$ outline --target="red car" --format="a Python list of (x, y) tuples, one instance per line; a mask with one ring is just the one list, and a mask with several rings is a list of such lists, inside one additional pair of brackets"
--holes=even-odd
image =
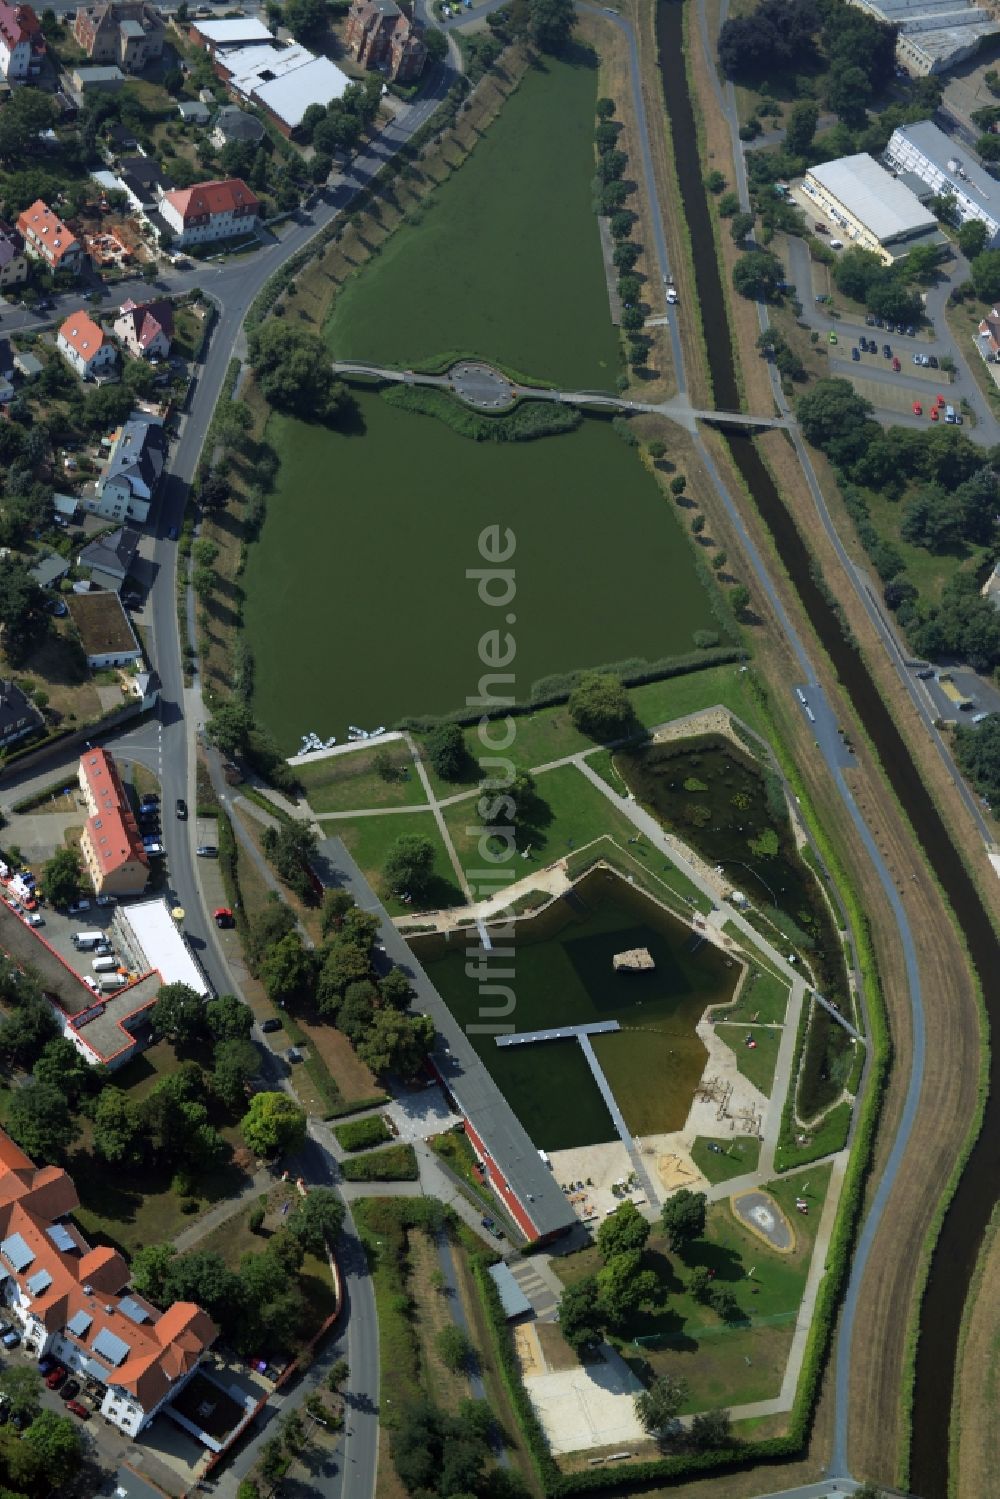
[(67, 1402), (65, 1408), (80, 1419), (85, 1420), (89, 1419), (90, 1409), (75, 1399)]
[(912, 409), (914, 414), (918, 416), (923, 415), (923, 409), (921, 403), (918, 401), (914, 401)]
[(931, 408), (929, 415), (931, 420), (935, 422), (939, 420), (939, 409), (936, 405)]
[(894, 355), (891, 362), (891, 366), (894, 372), (900, 372), (901, 366), (899, 358)]
[(64, 1366), (57, 1364), (49, 1373), (45, 1375), (45, 1383), (48, 1388), (53, 1390), (56, 1389), (66, 1380), (68, 1372)]
[(217, 927), (222, 929), (235, 927), (235, 918), (231, 909), (227, 908), (217, 908), (213, 914)]

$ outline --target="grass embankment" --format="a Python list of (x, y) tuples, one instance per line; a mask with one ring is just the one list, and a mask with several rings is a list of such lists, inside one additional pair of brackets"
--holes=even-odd
[(356, 1182), (365, 1181), (372, 1182), (401, 1180), (414, 1181), (418, 1179), (418, 1165), (414, 1147), (406, 1142), (367, 1152), (356, 1159), (348, 1159), (341, 1163), (340, 1169), (343, 1180)]
[(314, 813), (338, 812), (384, 807), (425, 805), (426, 798), (419, 778), (414, 771), (409, 751), (404, 742), (393, 742), (382, 751), (360, 747), (350, 753), (305, 763), (294, 770)]
[(690, 1152), (691, 1158), (708, 1182), (713, 1184), (750, 1173), (757, 1168), (760, 1150), (760, 1141), (756, 1139), (734, 1139), (730, 1137), (719, 1137), (714, 1139), (698, 1136), (692, 1144)]
[(462, 169), (425, 200), (416, 223), (387, 241), (379, 258), (339, 292), (328, 332), (337, 357), (412, 367), (446, 349), (467, 350), (556, 382), (564, 389), (612, 387), (618, 370), (618, 339), (611, 322), (597, 223), (591, 208), (592, 140), (597, 68), (580, 48), (573, 63), (547, 59), (545, 67), (528, 73)]

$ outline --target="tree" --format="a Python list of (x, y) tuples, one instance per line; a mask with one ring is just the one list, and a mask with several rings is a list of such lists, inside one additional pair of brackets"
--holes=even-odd
[(597, 1282), (593, 1276), (569, 1285), (563, 1292), (559, 1304), (559, 1323), (562, 1334), (568, 1344), (578, 1355), (600, 1343), (604, 1334), (605, 1317), (601, 1306)]
[(732, 277), (734, 288), (742, 295), (750, 299), (767, 301), (773, 297), (784, 280), (784, 267), (772, 252), (764, 250), (755, 250), (743, 254), (733, 268)]
[(87, 1061), (71, 1042), (61, 1035), (46, 1042), (34, 1064), (33, 1075), (35, 1081), (52, 1087), (66, 1098), (71, 1107), (75, 1107), (82, 1096), (88, 1092), (93, 1081), (94, 1073)]
[(17, 1416), (25, 1423), (34, 1420), (41, 1407), (42, 1379), (37, 1367), (12, 1365), (0, 1372), (0, 1392), (12, 1415)]
[(527, 0), (528, 12), (528, 28), (530, 37), (543, 52), (562, 53), (568, 45), (575, 23), (575, 13), (572, 0)]
[(731, 1323), (740, 1319), (742, 1314), (735, 1296), (731, 1289), (717, 1282), (713, 1282), (708, 1290), (706, 1298), (708, 1303), (724, 1322)]
[(697, 1301), (702, 1303), (707, 1301), (712, 1282), (709, 1270), (703, 1266), (696, 1266), (692, 1271), (688, 1279), (687, 1286), (688, 1293)]
[(439, 724), (427, 740), (427, 758), (443, 781), (465, 781), (472, 769), (472, 756), (469, 752), (460, 724)]
[(189, 1046), (205, 1034), (204, 999), (189, 986), (180, 981), (160, 987), (150, 1026), (157, 1037), (167, 1039), (178, 1045)]
[(326, 0), (285, 0), (282, 11), (282, 20), (291, 32), (296, 41), (307, 44), (320, 39), (326, 31), (328, 22), (328, 12)]
[(688, 1387), (686, 1381), (668, 1376), (660, 1376), (646, 1389), (637, 1394), (634, 1399), (635, 1413), (645, 1431), (658, 1442), (667, 1441), (678, 1429), (677, 1415), (688, 1396)]
[(78, 896), (80, 888), (81, 870), (80, 859), (75, 849), (64, 848), (57, 851), (43, 866), (41, 885), (46, 899), (55, 906), (64, 906), (73, 902)]
[(620, 1324), (645, 1301), (655, 1294), (656, 1278), (653, 1271), (641, 1269), (641, 1250), (635, 1249), (614, 1254), (596, 1274), (600, 1306), (607, 1320), (614, 1324)]
[(592, 739), (605, 740), (620, 737), (630, 732), (634, 725), (634, 711), (626, 690), (619, 678), (609, 674), (584, 673), (569, 696), (567, 707), (575, 727)]
[[(250, 360), (262, 393), (273, 407), (307, 420), (331, 422), (343, 417), (354, 408), (354, 402), (343, 383), (336, 378), (331, 367), (328, 351), (319, 336), (271, 318), (253, 333), (250, 342)], [(319, 129), (315, 137), (318, 144)]]
[(834, 111), (845, 125), (853, 129), (866, 123), (866, 108), (871, 99), (872, 89), (869, 79), (861, 67), (837, 62), (830, 70), (827, 79), (826, 98), (829, 108)]
[(347, 913), (354, 908), (354, 900), (347, 890), (336, 888), (329, 888), (324, 891), (320, 914), (322, 935), (327, 938), (333, 930), (340, 928)]
[(731, 605), (737, 616), (741, 616), (749, 606), (751, 597), (749, 588), (742, 584), (737, 584), (732, 589), (729, 595)]
[(217, 1042), (250, 1038), (253, 1026), (253, 1013), (249, 1006), (232, 994), (224, 994), (207, 1002), (204, 1006), (204, 1020), (207, 1031)]
[(56, 1088), (44, 1083), (34, 1083), (15, 1091), (11, 1096), (7, 1113), (6, 1128), (26, 1153), (37, 1161), (48, 1164), (60, 1159), (79, 1133), (78, 1126), (71, 1116), (66, 1098)]
[(241, 1122), (241, 1130), (248, 1146), (258, 1155), (267, 1158), (297, 1151), (304, 1144), (306, 1129), (306, 1115), (287, 1094), (276, 1092), (261, 1092), (252, 1099), (249, 1110)]
[(606, 1261), (615, 1255), (630, 1251), (643, 1251), (649, 1236), (650, 1225), (630, 1200), (623, 1203), (603, 1221), (597, 1232), (597, 1245), (602, 1258)]
[[(50, 617), (46, 611), (44, 594), (30, 574), (25, 563), (15, 558), (7, 558), (0, 570), (0, 634), (4, 652), (11, 661), (18, 665), (34, 646), (38, 644), (48, 630)], [(15, 93), (4, 108), (1, 118), (5, 118), (15, 102), (34, 91), (23, 88)]]
[(436, 1345), (438, 1353), (446, 1367), (456, 1373), (465, 1370), (470, 1363), (473, 1351), (466, 1333), (454, 1323), (449, 1323), (439, 1333), (436, 1339)]
[(246, 1100), (247, 1086), (259, 1069), (260, 1061), (256, 1047), (247, 1038), (222, 1040), (215, 1047), (212, 1080), (213, 1090), (228, 1109), (234, 1113), (241, 1112)]
[(616, 112), (616, 106), (614, 100), (605, 96), (601, 96), (596, 102), (595, 109), (595, 113), (598, 119), (602, 121), (608, 121), (612, 119)]
[(383, 876), (387, 887), (392, 894), (409, 894), (418, 899), (425, 893), (432, 879), (435, 853), (434, 846), (428, 837), (415, 834), (407, 834), (398, 838), (389, 851), (383, 869)]
[(381, 1076), (390, 1071), (397, 1072), (406, 1080), (415, 1076), (432, 1048), (435, 1034), (433, 1022), (427, 1015), (404, 1015), (392, 1009), (380, 1009), (375, 1011), (365, 1035), (356, 1043), (359, 1056), (375, 1074)]
[(692, 1446), (699, 1450), (712, 1450), (736, 1445), (736, 1440), (732, 1432), (730, 1414), (728, 1410), (717, 1408), (694, 1415), (688, 1435)]
[(109, 1164), (134, 1164), (142, 1158), (145, 1141), (145, 1122), (140, 1104), (125, 1092), (108, 1084), (100, 1092), (93, 1112), (93, 1148)]
[(71, 1417), (57, 1414), (50, 1410), (44, 1410), (38, 1415), (24, 1434), (23, 1439), (38, 1457), (41, 1472), (47, 1483), (57, 1490), (64, 1490), (79, 1469), (82, 1453), (80, 1434)]
[(316, 976), (317, 962), (315, 954), (305, 947), (298, 931), (288, 933), (266, 952), (260, 963), (259, 973), (269, 997), (275, 1003), (281, 1005), (291, 1004), (309, 994)]
[(28, 161), (31, 155), (31, 146), (39, 134), (52, 127), (56, 117), (54, 103), (50, 96), (32, 88), (18, 88), (11, 95), (0, 114), (0, 159), (7, 160), (17, 157), (22, 163)]
[(253, 717), (247, 705), (234, 700), (222, 704), (215, 710), (206, 727), (206, 736), (228, 759), (245, 756), (249, 747), (251, 735), (255, 727)]
[(163, 1306), (169, 1298), (168, 1284), (172, 1267), (178, 1251), (170, 1244), (155, 1244), (142, 1247), (131, 1258), (131, 1281), (136, 1290), (159, 1306)]
[(695, 1193), (685, 1187), (670, 1196), (661, 1210), (661, 1224), (666, 1234), (671, 1248), (677, 1250), (701, 1236), (705, 1228), (707, 1199), (704, 1193)]
[(302, 1246), (305, 1251), (317, 1257), (324, 1257), (328, 1245), (336, 1240), (342, 1229), (344, 1218), (344, 1207), (337, 1195), (329, 1188), (313, 1188), (296, 1205), (286, 1222), (286, 1229)]
[(424, 42), (429, 62), (433, 65), (441, 63), (448, 56), (448, 43), (444, 33), (434, 28), (427, 28), (424, 33)]
[(972, 283), (977, 296), (983, 301), (994, 302), (1000, 295), (1000, 250), (984, 250), (972, 260), (970, 267)]
[(753, 214), (748, 212), (738, 212), (732, 218), (730, 226), (730, 233), (735, 243), (739, 245), (747, 238), (754, 226), (755, 218)]
[(647, 443), (646, 450), (651, 459), (656, 463), (662, 460), (665, 456), (667, 451), (665, 442), (659, 439), (656, 439)]
[(788, 152), (796, 156), (806, 156), (812, 144), (819, 117), (819, 108), (812, 100), (802, 100), (794, 105), (790, 111), (785, 130), (785, 147)]

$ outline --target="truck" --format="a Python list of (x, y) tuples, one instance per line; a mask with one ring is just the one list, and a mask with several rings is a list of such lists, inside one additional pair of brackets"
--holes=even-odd
[(119, 973), (112, 974), (103, 974), (100, 979), (100, 989), (102, 993), (112, 992), (126, 985), (127, 979)]
[(958, 688), (952, 676), (948, 673), (940, 673), (937, 679), (942, 691), (948, 699), (952, 703), (960, 709), (966, 711), (973, 706), (974, 700)]
[(105, 942), (105, 933), (99, 929), (91, 931), (80, 931), (73, 933), (72, 939), (75, 947), (79, 951), (93, 950)]
[(116, 971), (118, 967), (118, 959), (113, 955), (106, 955), (93, 959), (92, 964), (93, 970), (98, 973), (112, 973)]

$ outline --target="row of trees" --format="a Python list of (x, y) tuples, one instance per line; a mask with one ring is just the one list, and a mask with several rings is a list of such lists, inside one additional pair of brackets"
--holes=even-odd
[(904, 260), (892, 266), (885, 266), (877, 255), (859, 247), (851, 247), (844, 251), (836, 262), (833, 273), (835, 285), (846, 296), (863, 303), (869, 311), (894, 323), (914, 324), (922, 317), (923, 309), (919, 293), (914, 289), (913, 282), (933, 276), (940, 257), (935, 246), (916, 246)]
[(609, 219), (616, 242), (612, 257), (618, 274), (617, 289), (622, 302), (621, 326), (627, 336), (628, 362), (634, 368), (646, 367), (651, 341), (643, 334), (646, 312), (641, 302), (642, 280), (635, 269), (642, 248), (631, 237), (636, 216), (625, 206), (635, 184), (624, 179), (629, 157), (620, 147), (621, 124), (614, 119), (616, 108), (613, 100), (603, 96), (596, 103), (597, 124), (595, 130), (596, 172), (593, 185), (593, 205), (596, 213)]

